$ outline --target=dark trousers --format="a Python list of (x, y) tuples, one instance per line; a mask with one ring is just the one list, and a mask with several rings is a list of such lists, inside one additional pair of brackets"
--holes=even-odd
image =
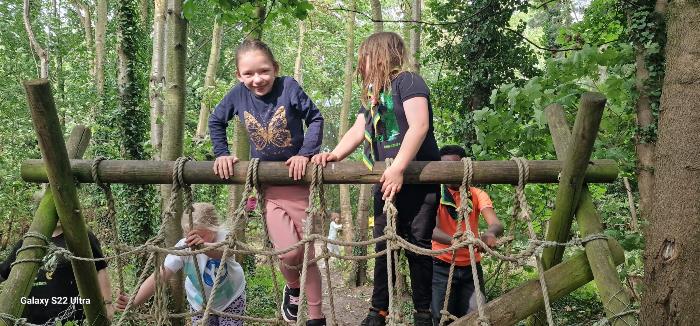
[[(460, 267), (456, 266), (453, 272), (452, 284), (450, 296), (448, 300), (448, 311), (453, 315), (457, 317), (461, 317), (472, 311), (477, 309), (477, 299), (472, 274), (471, 265)], [(431, 309), (433, 317), (434, 325), (438, 325), (441, 317), (440, 311), (442, 311), (448, 282), (449, 270), (449, 264), (441, 261), (436, 260), (433, 265), (432, 288), (432, 302)], [(476, 264), (480, 287), (483, 295), (485, 296), (485, 292), (483, 276), (483, 272), (480, 264)]]
[[(395, 197), (395, 204), (398, 211), (397, 224), (397, 234), (411, 243), (430, 250), (432, 234), (436, 222), (437, 202), (437, 195), (440, 188), (436, 185), (403, 185), (401, 192)], [(413, 302), (416, 310), (429, 311), (431, 298), (432, 260), (430, 256), (419, 255), (405, 250), (409, 266)], [(387, 263), (387, 256), (383, 255), (375, 259), (372, 301), (372, 306), (377, 309), (388, 310), (389, 302)], [(387, 216), (382, 212), (384, 203), (379, 188), (375, 185), (374, 192), (374, 210), (375, 222), (373, 232), (375, 238), (382, 236), (387, 223)], [(386, 241), (376, 243), (376, 252), (386, 249)], [(392, 271), (393, 281), (395, 277)]]

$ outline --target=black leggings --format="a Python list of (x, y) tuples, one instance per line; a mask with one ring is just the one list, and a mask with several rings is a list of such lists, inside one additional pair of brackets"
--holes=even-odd
[[(398, 211), (397, 224), (397, 234), (411, 243), (423, 248), (430, 249), (432, 234), (436, 222), (438, 185), (404, 185), (394, 201)], [(413, 301), (415, 309), (419, 311), (429, 311), (431, 303), (431, 289), (433, 266), (431, 256), (418, 255), (412, 252), (405, 251), (409, 265)], [(387, 256), (383, 255), (375, 259), (372, 301), (373, 309), (388, 310), (388, 290)], [(374, 238), (384, 235), (384, 230), (387, 224), (387, 218), (383, 211), (384, 202), (379, 187), (375, 185), (374, 189), (374, 225), (373, 234)], [(386, 249), (386, 241), (376, 243), (376, 252)], [(395, 281), (395, 275), (392, 276)]]

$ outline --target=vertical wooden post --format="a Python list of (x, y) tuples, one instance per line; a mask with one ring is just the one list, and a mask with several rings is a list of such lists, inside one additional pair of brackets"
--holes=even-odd
[[(65, 144), (62, 140), (62, 134), (49, 82), (45, 79), (24, 82), (32, 118), (47, 171), (57, 213), (63, 226), (67, 247), (75, 255), (81, 257), (92, 258), (92, 253), (87, 233), (87, 228), (81, 215), (80, 206)], [(90, 325), (109, 325), (110, 321), (107, 316), (97, 277), (97, 273), (94, 262), (74, 260), (72, 266), (79, 292), (84, 299), (88, 299), (90, 303), (84, 305), (84, 312)]]
[[(618, 276), (611, 252), (606, 239), (597, 239), (585, 243), (585, 249), (586, 255), (607, 316), (613, 325), (618, 326), (637, 325), (635, 315), (615, 316), (625, 311), (629, 310), (630, 300)], [(577, 221), (582, 237), (602, 233), (603, 229), (600, 218), (593, 203), (592, 198), (587, 185), (583, 185), (581, 192), (581, 197), (576, 214)], [(558, 158), (562, 159), (570, 143), (571, 135), (561, 106), (556, 104), (548, 106), (545, 111), (553, 141)]]
[[(588, 165), (599, 126), (606, 100), (601, 94), (588, 92), (583, 94), (580, 100), (579, 108), (574, 125), (574, 134), (564, 155), (564, 164), (560, 176), (554, 210), (550, 219), (547, 230), (546, 241), (568, 242), (573, 217), (579, 203), (585, 170)], [(545, 248), (542, 255), (542, 263), (545, 270), (549, 269), (561, 262), (566, 247), (558, 246)], [(539, 312), (529, 320), (529, 325), (541, 325), (545, 319), (543, 312)]]
[[(184, 127), (185, 115), (185, 98), (186, 92), (185, 75), (187, 52), (187, 22), (182, 13), (183, 0), (167, 0), (166, 19), (167, 29), (166, 40), (165, 92), (163, 112), (164, 117), (161, 159), (174, 161), (183, 154)], [(172, 297), (171, 306), (176, 314), (185, 312), (185, 299), (184, 284), (185, 280), (181, 270), (171, 278), (169, 283)], [(182, 198), (178, 195), (174, 215), (175, 222), (170, 224), (170, 228), (166, 230), (166, 245), (174, 245), (182, 236), (182, 230), (179, 222), (183, 213)], [(162, 209), (166, 210), (171, 194), (171, 185), (166, 185), (161, 188), (162, 200)], [(184, 318), (171, 319), (174, 326), (184, 325)]]
[[(20, 318), (24, 307), (20, 300), (30, 294), (40, 263), (29, 262), (14, 266), (11, 270), (0, 297), (0, 313), (9, 314)], [(51, 192), (47, 192), (43, 197), (33, 219), (29, 231), (39, 233), (50, 239), (58, 219), (58, 217)], [(91, 132), (84, 126), (78, 125), (72, 131), (67, 143), (68, 158), (77, 159), (82, 157), (89, 143)], [(40, 259), (44, 257), (45, 249), (37, 248), (20, 251), (15, 260), (23, 260)], [(23, 240), (23, 247), (45, 245), (44, 241), (30, 237)], [(6, 320), (0, 320), (0, 325), (8, 325)]]
[[(574, 213), (578, 205), (584, 179), (583, 179), (593, 148), (606, 100), (601, 94), (588, 92), (582, 95), (579, 109), (574, 126), (572, 138), (565, 155), (564, 162), (560, 178), (555, 205), (549, 224), (546, 240), (550, 241), (565, 242), (569, 240), (569, 233)], [(546, 270), (561, 262), (565, 247), (558, 246), (546, 248), (543, 252), (542, 261)]]

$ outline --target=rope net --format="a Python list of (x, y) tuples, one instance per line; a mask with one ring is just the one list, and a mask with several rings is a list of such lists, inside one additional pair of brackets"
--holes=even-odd
[[(67, 259), (84, 261), (115, 260), (118, 268), (118, 291), (126, 293), (123, 273), (124, 259), (129, 256), (146, 255), (147, 261), (130, 296), (126, 307), (114, 324), (123, 325), (133, 319), (150, 320), (158, 325), (170, 325), (172, 319), (202, 316), (197, 325), (207, 325), (209, 318), (213, 315), (251, 322), (270, 324), (285, 324), (278, 308), (274, 317), (237, 315), (215, 310), (211, 304), (213, 296), (222, 281), (226, 264), (219, 265), (209, 297), (202, 295), (204, 299), (203, 310), (184, 313), (173, 313), (168, 311), (168, 296), (160, 274), (164, 255), (195, 256), (211, 250), (223, 250), (222, 262), (234, 255), (256, 255), (266, 257), (272, 274), (274, 293), (282, 293), (276, 272), (276, 265), (283, 264), (277, 256), (304, 247), (304, 257), (301, 265), (285, 267), (302, 270), (300, 284), (305, 284), (308, 266), (323, 259), (327, 267), (331, 257), (346, 260), (367, 260), (386, 255), (388, 275), (399, 274), (398, 252), (403, 249), (422, 255), (435, 256), (448, 252), (452, 253), (446, 292), (440, 319), (442, 325), (458, 319), (447, 310), (455, 265), (455, 255), (458, 249), (468, 248), (472, 277), (477, 298), (478, 326), (491, 326), (486, 310), (485, 297), (479, 284), (475, 255), (476, 250), (504, 262), (522, 266), (535, 257), (548, 325), (554, 325), (547, 286), (540, 257), (544, 248), (559, 246), (581, 246), (591, 240), (608, 238), (602, 234), (594, 234), (582, 239), (575, 238), (565, 243), (540, 240), (534, 231), (524, 190), (529, 174), (528, 162), (521, 158), (513, 158), (518, 167), (519, 181), (516, 187), (514, 216), (527, 224), (529, 239), (525, 248), (518, 252), (511, 252), (510, 246), (503, 253), (493, 250), (467, 227), (465, 232), (460, 232), (463, 224), (468, 225), (470, 189), (473, 176), (473, 165), (470, 158), (463, 159), (464, 173), (460, 188), (459, 221), (450, 246), (444, 249), (434, 250), (417, 247), (396, 233), (398, 211), (392, 200), (385, 201), (384, 212), (387, 216), (387, 225), (382, 236), (367, 241), (352, 241), (332, 240), (321, 235), (312, 233), (312, 225), (319, 223), (326, 229), (326, 202), (324, 197), (323, 168), (312, 163), (309, 205), (306, 211), (303, 239), (288, 248), (273, 249), (266, 226), (264, 192), (258, 182), (258, 171), (259, 159), (252, 159), (249, 163), (241, 199), (236, 209), (224, 226), (231, 231), (224, 240), (206, 248), (172, 247), (165, 246), (165, 232), (174, 222), (178, 195), (183, 194), (184, 214), (189, 214), (191, 228), (193, 199), (191, 186), (185, 183), (183, 173), (185, 163), (192, 159), (187, 157), (178, 158), (173, 168), (173, 182), (171, 186), (171, 195), (163, 213), (161, 226), (156, 234), (142, 245), (133, 247), (120, 244), (115, 217), (114, 200), (110, 186), (101, 182), (97, 172), (99, 164), (105, 158), (99, 157), (94, 160), (92, 168), (93, 178), (108, 199), (106, 218), (110, 232), (107, 243), (115, 249), (115, 254), (100, 259), (77, 257), (65, 248), (56, 247), (44, 235), (28, 232), (24, 237), (40, 238), (46, 245), (25, 246), (19, 250), (42, 248), (47, 250), (45, 260), (28, 259), (15, 261), (13, 265), (30, 262), (41, 263), (53, 260), (46, 257), (61, 256)], [(262, 248), (257, 248), (236, 238), (236, 232), (249, 218), (250, 212), (246, 209), (247, 199), (254, 196), (262, 210), (262, 227), (265, 237)], [(150, 313), (146, 314), (134, 312), (133, 302), (139, 287), (152, 272), (156, 276), (156, 291)], [(389, 314), (387, 318), (387, 325), (403, 325), (400, 312), (402, 291), (390, 275), (389, 280)], [(352, 247), (365, 247), (386, 240), (386, 249), (368, 255), (336, 254), (328, 250), (327, 244)], [(329, 266), (325, 273), (328, 291), (331, 315), (327, 316), (329, 325), (338, 325), (334, 302), (331, 271)], [(306, 301), (305, 286), (301, 286), (299, 310), (297, 325), (304, 325)], [(14, 325), (31, 325), (24, 319), (1, 313), (0, 319), (11, 321)], [(316, 241), (322, 242), (321, 253), (309, 260), (309, 253)], [(631, 308), (611, 318), (602, 320), (607, 323), (637, 311)], [(198, 278), (198, 286), (201, 293), (205, 293), (202, 279)], [(280, 307), (280, 295), (275, 295), (275, 304)], [(386, 163), (390, 166), (392, 162), (390, 158)], [(200, 276), (198, 264), (194, 264)]]

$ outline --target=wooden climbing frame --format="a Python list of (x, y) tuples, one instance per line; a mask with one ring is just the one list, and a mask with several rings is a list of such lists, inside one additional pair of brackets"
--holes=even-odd
[[(618, 168), (612, 160), (590, 160), (593, 144), (606, 100), (598, 94), (589, 93), (583, 95), (572, 135), (567, 136), (568, 128), (555, 107), (547, 110), (554, 141), (560, 161), (528, 161), (530, 172), (529, 183), (559, 183), (555, 210), (546, 239), (561, 242), (568, 241), (572, 219), (576, 217), (583, 236), (602, 232), (600, 220), (591, 201), (585, 182), (612, 182), (617, 178)], [(49, 237), (58, 216), (63, 223), (69, 249), (77, 256), (90, 257), (89, 246), (80, 246), (87, 243), (86, 227), (80, 215), (77, 194), (73, 187), (73, 177), (83, 183), (95, 182), (90, 169), (94, 161), (78, 160), (82, 153), (67, 154), (58, 128), (56, 111), (48, 81), (41, 80), (25, 83), (33, 118), (44, 160), (27, 160), (22, 165), (22, 178), (29, 182), (50, 182), (54, 193), (61, 193), (52, 203), (50, 194), (37, 212), (31, 229)], [(558, 299), (595, 278), (608, 317), (614, 325), (635, 325), (635, 316), (624, 313), (629, 310), (629, 299), (623, 290), (614, 267), (624, 261), (624, 253), (615, 240), (596, 239), (585, 243), (585, 253), (578, 253), (561, 263), (563, 249), (546, 249), (543, 261), (548, 270), (544, 274), (549, 298)], [(493, 325), (511, 325), (543, 308), (543, 297), (539, 281), (529, 281), (485, 305), (485, 314)], [(100, 163), (97, 175), (105, 183), (172, 184), (174, 161), (113, 161), (105, 160)], [(464, 176), (461, 162), (412, 162), (405, 173), (405, 183), (459, 183)], [(0, 299), (0, 314), (18, 315), (22, 307), (18, 302), (20, 297), (28, 295), (30, 283), (39, 267), (38, 263), (28, 263), (14, 269)], [(98, 289), (94, 269), (78, 267), (89, 263), (72, 260), (81, 295), (96, 304), (87, 305), (85, 312), (90, 324), (109, 325)], [(377, 183), (384, 170), (384, 164), (378, 163), (373, 171), (368, 171), (360, 162), (331, 163), (322, 171), (324, 183)], [(511, 161), (483, 161), (474, 163), (473, 183), (482, 184), (495, 183), (516, 184), (519, 179), (517, 163)], [(222, 180), (212, 173), (212, 162), (186, 162), (182, 174), (187, 184), (245, 183), (246, 166), (244, 162), (237, 164), (234, 179)], [(264, 162), (259, 165), (259, 183), (287, 184), (294, 183), (288, 176), (286, 166), (280, 162)], [(473, 313), (455, 321), (452, 325), (473, 325), (478, 316)], [(43, 248), (24, 250), (19, 257), (43, 257)], [(0, 317), (0, 325), (10, 325), (9, 320)], [(311, 176), (307, 175), (301, 183), (311, 183)], [(24, 288), (14, 288), (20, 284), (25, 284)]]

